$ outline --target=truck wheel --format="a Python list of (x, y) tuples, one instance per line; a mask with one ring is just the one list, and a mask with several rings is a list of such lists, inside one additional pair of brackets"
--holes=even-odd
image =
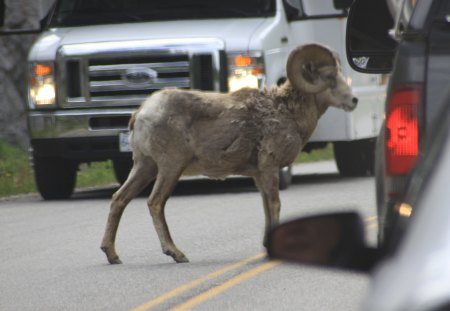
[(282, 190), (286, 189), (291, 185), (292, 181), (292, 165), (288, 165), (290, 166), (283, 167), (279, 172), (279, 189)]
[(366, 139), (362, 140), (345, 142), (335, 142), (333, 145), (335, 160), (339, 171), (342, 176), (350, 177), (365, 176), (374, 174), (375, 139)]
[(116, 179), (121, 185), (125, 182), (128, 177), (129, 174), (133, 164), (131, 157), (129, 158), (119, 158), (113, 159), (113, 166)]
[(67, 159), (56, 157), (34, 157), (34, 171), (36, 184), (39, 192), (45, 200), (67, 199), (71, 196), (75, 187), (76, 180), (77, 164), (74, 162)]

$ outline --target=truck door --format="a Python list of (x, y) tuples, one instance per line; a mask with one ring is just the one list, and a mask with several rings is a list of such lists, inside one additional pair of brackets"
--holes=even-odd
[(378, 135), (382, 120), (384, 106), (385, 82), (380, 75), (370, 75), (359, 73), (351, 69), (346, 57), (345, 41), (346, 35), (347, 11), (340, 9), (336, 9), (332, 0), (282, 0), (288, 21), (290, 48), (310, 42), (316, 42), (328, 46), (333, 49), (340, 55), (342, 70), (352, 88), (354, 93), (359, 99), (358, 107), (352, 113), (346, 113), (330, 108), (321, 118), (316, 129), (310, 138), (308, 147), (312, 149), (321, 144), (333, 143), (334, 155), (339, 172), (345, 176), (362, 176), (373, 173), (375, 139)]
[(291, 47), (293, 48), (301, 44), (312, 42), (317, 42), (328, 46), (332, 48), (341, 55), (341, 57), (345, 56), (345, 42), (346, 12), (342, 10), (338, 10), (334, 8), (332, 0), (285, 0), (284, 4), (286, 9), (289, 21), (289, 27), (291, 42)]

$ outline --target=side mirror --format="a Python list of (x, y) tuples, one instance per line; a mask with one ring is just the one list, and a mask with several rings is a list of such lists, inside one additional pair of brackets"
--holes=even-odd
[(394, 28), (394, 22), (386, 2), (381, 0), (355, 0), (350, 9), (347, 21), (346, 48), (347, 52), (347, 58), (350, 65), (356, 71), (367, 73), (388, 73), (392, 70), (395, 51), (398, 43), (390, 37), (389, 31)]
[(337, 9), (348, 9), (352, 5), (353, 1), (354, 0), (333, 0), (334, 7)]
[(379, 250), (366, 246), (365, 239), (365, 229), (364, 224), (361, 218), (358, 214), (352, 212), (344, 213), (331, 214), (301, 218), (281, 225), (273, 229), (269, 237), (268, 252), (270, 258), (284, 260), (290, 262), (328, 267), (334, 267), (367, 272), (371, 270), (377, 262), (379, 257)]

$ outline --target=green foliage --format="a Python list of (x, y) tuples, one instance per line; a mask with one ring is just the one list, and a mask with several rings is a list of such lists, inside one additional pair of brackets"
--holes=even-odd
[[(37, 190), (35, 183), (33, 171), (29, 159), (28, 153), (19, 148), (2, 141), (0, 141), (0, 197), (26, 193), (36, 192)], [(116, 182), (114, 175), (111, 161), (92, 163), (91, 165), (81, 164), (77, 177), (77, 182), (76, 187), (86, 187), (110, 184)]]
[[(4, 142), (0, 141), (0, 197), (8, 196), (18, 194), (36, 192), (36, 188), (33, 173), (29, 159), (28, 153), (19, 148)], [(76, 187), (87, 187), (111, 184), (116, 182), (113, 170), (113, 166), (111, 161), (99, 162), (88, 164), (82, 164), (79, 169)], [(301, 152), (296, 161), (302, 163), (334, 159), (332, 145), (328, 144), (326, 148), (315, 150), (309, 153)]]
[(36, 190), (34, 182), (34, 179), (28, 158), (28, 154), (22, 150), (7, 143), (0, 141), (0, 197), (21, 193), (35, 192)]
[(104, 185), (111, 184), (116, 182), (113, 169), (112, 161), (106, 161), (102, 162), (96, 162), (89, 165), (85, 164), (80, 165), (77, 177), (77, 187), (87, 187), (99, 185)]
[(330, 160), (334, 159), (334, 154), (332, 146), (332, 144), (327, 144), (326, 148), (320, 149), (316, 149), (310, 152), (311, 153), (302, 152), (299, 154), (296, 160), (297, 163), (301, 163), (314, 162), (321, 161)]

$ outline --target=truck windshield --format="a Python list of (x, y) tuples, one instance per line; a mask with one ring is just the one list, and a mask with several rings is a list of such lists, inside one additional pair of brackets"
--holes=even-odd
[(137, 22), (164, 20), (195, 19), (203, 19), (260, 17), (273, 16), (275, 13), (275, 0), (164, 0), (60, 0), (57, 5), (54, 14), (50, 23), (50, 27), (66, 27), (75, 26)]

